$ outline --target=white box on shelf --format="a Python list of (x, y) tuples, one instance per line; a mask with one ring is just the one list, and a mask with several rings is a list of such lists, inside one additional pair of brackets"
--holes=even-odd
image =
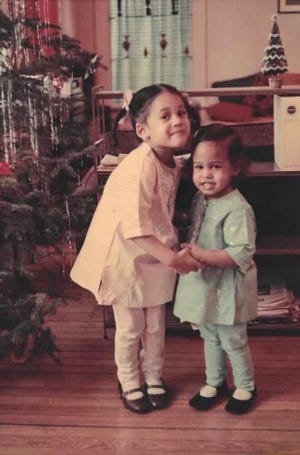
[(275, 162), (280, 169), (284, 171), (300, 171), (300, 96), (286, 96), (274, 95), (274, 158)]

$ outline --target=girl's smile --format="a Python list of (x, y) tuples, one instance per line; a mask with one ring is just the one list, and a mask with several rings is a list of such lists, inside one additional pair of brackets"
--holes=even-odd
[(228, 153), (225, 147), (219, 143), (207, 141), (203, 141), (198, 144), (193, 155), (193, 182), (198, 189), (209, 198), (218, 198), (231, 192), (233, 188), (231, 183), (232, 177), (238, 174), (239, 170), (237, 167), (233, 166), (228, 157)]
[(161, 161), (169, 160), (175, 150), (181, 150), (185, 147), (190, 135), (190, 122), (185, 105), (181, 97), (168, 92), (162, 92), (155, 98), (150, 107), (147, 119), (144, 123), (137, 124), (137, 134), (143, 141), (147, 142), (156, 153)]

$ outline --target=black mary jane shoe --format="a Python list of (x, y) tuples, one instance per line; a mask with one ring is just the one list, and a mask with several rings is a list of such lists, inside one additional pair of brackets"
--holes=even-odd
[(227, 396), (229, 392), (228, 390), (228, 386), (226, 381), (224, 381), (221, 386), (217, 387), (216, 388), (217, 392), (215, 396), (213, 397), (206, 397), (202, 396), (198, 393), (189, 401), (189, 405), (195, 409), (197, 410), (204, 411), (208, 410), (215, 404), (218, 399)]
[(241, 400), (237, 399), (232, 396), (230, 398), (228, 402), (225, 407), (225, 410), (229, 413), (237, 415), (245, 414), (245, 413), (249, 412), (257, 395), (257, 390), (256, 388), (252, 391), (250, 391), (251, 395), (251, 397), (247, 400)]
[[(157, 410), (166, 408), (169, 403), (169, 397), (168, 390), (164, 382), (160, 383), (162, 384), (152, 384), (150, 385), (146, 383), (145, 387), (149, 402), (151, 406), (154, 410)], [(149, 388), (154, 389), (163, 389), (166, 391), (163, 393), (149, 393)]]
[[(135, 413), (143, 414), (147, 413), (151, 410), (151, 406), (147, 397), (141, 388), (135, 388), (124, 392), (120, 383), (118, 381), (118, 387), (120, 394), (120, 396), (124, 404), (125, 408)], [(140, 392), (144, 395), (142, 397), (135, 399), (130, 399), (130, 395), (134, 393), (135, 392)]]

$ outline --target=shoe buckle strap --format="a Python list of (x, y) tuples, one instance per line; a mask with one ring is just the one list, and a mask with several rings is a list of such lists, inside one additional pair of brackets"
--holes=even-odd
[(135, 389), (131, 389), (128, 391), (122, 391), (122, 396), (125, 397), (129, 397), (127, 396), (136, 392), (140, 392), (143, 393), (141, 389), (142, 388), (133, 388)]

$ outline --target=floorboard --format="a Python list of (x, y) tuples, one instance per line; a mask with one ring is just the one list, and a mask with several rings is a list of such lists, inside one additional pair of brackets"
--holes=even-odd
[[(110, 331), (108, 340), (104, 338), (103, 318), (101, 308), (96, 305), (91, 295), (73, 285), (68, 290), (65, 304), (48, 322), (56, 336), (62, 364), (57, 366), (49, 357), (23, 364), (14, 364), (8, 360), (0, 363), (0, 455), (46, 455), (50, 454), (129, 455), (193, 454), (214, 455), (300, 455), (300, 336), (251, 335), (250, 346), (253, 354), (259, 394), (255, 407), (248, 415), (238, 417), (229, 415), (223, 410), (226, 400), (219, 403), (210, 412), (199, 413), (188, 406), (188, 401), (199, 388), (204, 380), (204, 364), (201, 339), (192, 333), (168, 334), (166, 342), (166, 361), (164, 378), (172, 390), (172, 403), (167, 409), (140, 416), (131, 413), (124, 408), (117, 392), (113, 354), (113, 330)], [(230, 387), (233, 381), (229, 377)]]

